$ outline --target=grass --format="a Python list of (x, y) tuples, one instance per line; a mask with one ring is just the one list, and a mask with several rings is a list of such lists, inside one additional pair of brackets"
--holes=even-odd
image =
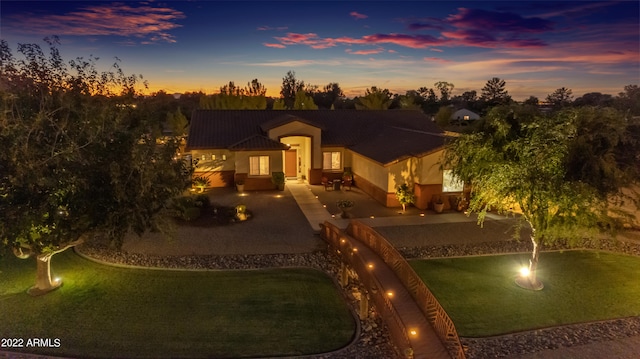
[(546, 287), (541, 291), (531, 291), (520, 288), (514, 282), (519, 268), (528, 263), (529, 255), (525, 254), (425, 260), (410, 261), (411, 265), (438, 299), (454, 322), (459, 335), (465, 337), (481, 337), (553, 326), (611, 319), (640, 315), (640, 258), (636, 257), (595, 251), (542, 252), (539, 264), (538, 276)]
[(131, 269), (111, 267), (85, 260), (69, 250), (53, 257), (51, 270), (64, 281), (63, 287), (42, 297), (30, 297), (24, 291), (33, 284), (35, 276), (34, 260), (21, 260), (8, 256), (0, 258), (0, 338), (60, 338), (60, 348), (24, 351), (60, 356), (103, 358), (245, 357), (311, 354), (334, 350), (347, 345), (355, 333), (355, 322), (337, 288), (326, 274), (312, 269), (280, 269), (237, 271), (211, 271), (207, 272)]

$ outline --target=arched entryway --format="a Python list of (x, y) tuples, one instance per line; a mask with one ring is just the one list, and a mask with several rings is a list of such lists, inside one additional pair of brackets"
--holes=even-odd
[(291, 148), (283, 152), (283, 158), (285, 177), (289, 179), (293, 179), (304, 180), (308, 179), (309, 173), (311, 166), (311, 145), (312, 141), (311, 137), (305, 136), (288, 136), (280, 138), (280, 142), (287, 144)]

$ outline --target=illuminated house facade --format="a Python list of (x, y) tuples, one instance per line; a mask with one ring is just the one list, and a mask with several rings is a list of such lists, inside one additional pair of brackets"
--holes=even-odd
[(316, 110), (298, 111), (276, 110), (196, 110), (192, 116), (186, 150), (199, 163), (194, 176), (207, 176), (212, 187), (232, 186), (239, 181), (243, 181), (245, 190), (265, 190), (275, 188), (270, 179), (272, 172), (283, 172), (288, 180), (303, 180), (311, 184), (321, 184), (323, 177), (331, 180), (341, 178), (345, 171), (351, 173), (357, 187), (390, 208), (399, 205), (395, 195), (396, 186), (406, 183), (413, 186), (417, 198), (416, 207), (425, 209), (435, 196), (463, 191), (459, 185), (450, 179), (448, 171), (441, 170), (439, 162), (443, 153), (445, 134), (421, 111), (399, 110), (376, 111), (336, 110)]

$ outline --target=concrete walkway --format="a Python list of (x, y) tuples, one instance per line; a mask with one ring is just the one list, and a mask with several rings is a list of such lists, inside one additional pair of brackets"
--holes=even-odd
[[(410, 294), (393, 271), (375, 252), (353, 237), (347, 237), (353, 247), (358, 248), (358, 254), (364, 261), (375, 267), (375, 276), (381, 286), (380, 290), (386, 293), (390, 293), (389, 298), (391, 303), (407, 330), (415, 331), (415, 335), (408, 334), (415, 358), (446, 359), (450, 357), (445, 347), (438, 337), (433, 328)], [(320, 231), (320, 223), (330, 222), (343, 229), (348, 225), (348, 219), (340, 219), (333, 217), (318, 200), (306, 184), (286, 184), (289, 190), (313, 229)], [(426, 217), (406, 217), (397, 217), (398, 223), (409, 224), (423, 224)], [(394, 222), (384, 218), (368, 219), (374, 223), (388, 225)]]

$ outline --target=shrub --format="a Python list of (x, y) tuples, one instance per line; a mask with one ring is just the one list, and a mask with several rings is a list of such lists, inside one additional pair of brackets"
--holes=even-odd
[(189, 207), (184, 210), (182, 214), (182, 219), (186, 220), (187, 221), (191, 221), (196, 219), (200, 217), (201, 213), (201, 209), (197, 207)]
[(397, 187), (396, 194), (398, 200), (402, 206), (404, 212), (406, 210), (406, 206), (407, 204), (411, 204), (415, 202), (415, 195), (413, 191), (409, 187), (406, 183)]
[(203, 194), (199, 194), (194, 197), (194, 204), (196, 207), (203, 208), (209, 208), (211, 205), (210, 199), (207, 195)]

